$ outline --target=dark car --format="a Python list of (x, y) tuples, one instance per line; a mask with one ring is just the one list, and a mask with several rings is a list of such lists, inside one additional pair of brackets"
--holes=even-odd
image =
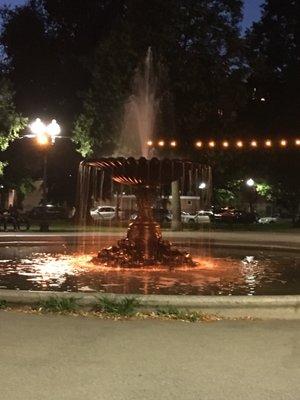
[(36, 219), (45, 218), (45, 217), (49, 219), (62, 219), (67, 218), (67, 213), (64, 207), (48, 205), (46, 206), (38, 206), (33, 208), (28, 214), (31, 219)]
[(228, 223), (255, 223), (257, 220), (257, 215), (254, 213), (228, 208), (229, 209), (221, 209), (214, 212), (213, 217), (213, 221), (215, 222)]

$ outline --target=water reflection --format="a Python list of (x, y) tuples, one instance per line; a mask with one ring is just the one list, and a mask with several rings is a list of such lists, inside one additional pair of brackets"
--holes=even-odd
[(68, 254), (36, 253), (29, 257), (0, 260), (0, 288), (31, 290), (89, 291), (123, 293), (202, 295), (240, 295), (287, 294), (299, 294), (300, 255), (291, 257), (280, 255), (272, 256), (259, 254), (253, 255), (237, 254), (230, 256), (225, 254), (205, 255), (197, 258), (198, 266), (194, 268), (179, 268), (175, 270), (171, 270), (164, 268), (157, 268), (144, 270), (113, 268), (91, 264), (90, 260), (95, 254)]

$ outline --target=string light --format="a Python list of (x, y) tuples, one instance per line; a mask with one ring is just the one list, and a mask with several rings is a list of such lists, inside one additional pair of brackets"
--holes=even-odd
[[(206, 143), (200, 140), (196, 141), (194, 144), (195, 147), (199, 149), (206, 147), (213, 149), (214, 148), (220, 146), (227, 150), (230, 146), (235, 146), (240, 149), (249, 147), (254, 148), (259, 148), (259, 144), (262, 148), (264, 146), (268, 148), (275, 147), (285, 148), (290, 147), (294, 144), (294, 146), (300, 147), (300, 138), (295, 139), (281, 139), (276, 142), (269, 139), (265, 139), (264, 141), (260, 142), (254, 139), (248, 142), (240, 140), (235, 141), (227, 141), (229, 140), (219, 141), (211, 140)], [(161, 139), (155, 143), (151, 140), (149, 140), (145, 143), (150, 147), (153, 146), (153, 147), (157, 146), (161, 147), (168, 146), (174, 148), (178, 146), (178, 141), (172, 140), (167, 142)], [(39, 141), (44, 142), (44, 138), (42, 136)]]

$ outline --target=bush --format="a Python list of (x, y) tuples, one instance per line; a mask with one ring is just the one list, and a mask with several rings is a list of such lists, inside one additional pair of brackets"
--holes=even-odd
[(68, 298), (62, 298), (54, 297), (54, 296), (39, 302), (38, 306), (42, 311), (55, 312), (71, 312), (76, 311), (77, 307), (78, 309), (77, 299), (72, 297)]
[(120, 300), (114, 299), (110, 299), (106, 297), (102, 297), (98, 299), (98, 302), (94, 309), (99, 312), (103, 312), (109, 314), (116, 315), (129, 316), (134, 314), (136, 309), (139, 305), (140, 304), (138, 300), (137, 299), (132, 297), (128, 298), (124, 298)]

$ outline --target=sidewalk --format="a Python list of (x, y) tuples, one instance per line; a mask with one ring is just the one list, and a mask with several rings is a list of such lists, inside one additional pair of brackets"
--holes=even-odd
[(299, 337), (300, 321), (248, 321), (205, 323), (196, 324), (171, 321), (105, 321), (92, 318), (46, 315), (31, 315), (0, 311), (0, 392), (2, 400), (157, 400), (297, 400), (300, 390), (300, 341)]

